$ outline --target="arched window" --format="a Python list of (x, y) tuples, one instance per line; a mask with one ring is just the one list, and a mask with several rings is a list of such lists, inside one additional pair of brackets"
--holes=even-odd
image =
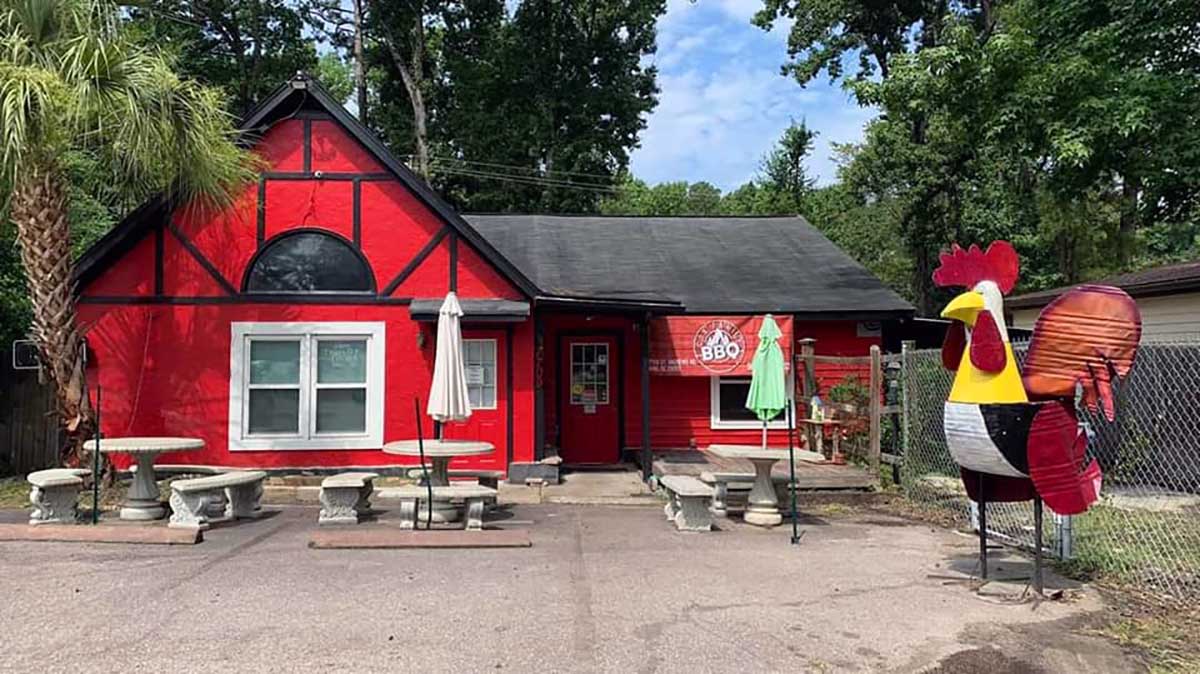
[(288, 231), (267, 242), (251, 262), (244, 284), (244, 291), (250, 293), (366, 292), (375, 292), (374, 276), (365, 258), (348, 241), (331, 233), (317, 230), (305, 229)]

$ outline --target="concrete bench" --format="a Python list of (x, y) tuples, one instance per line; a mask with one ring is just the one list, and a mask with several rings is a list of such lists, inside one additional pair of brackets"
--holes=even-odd
[[(432, 495), (435, 500), (450, 500), (463, 499), (466, 507), (465, 530), (482, 530), (485, 502), (496, 499), (496, 490), (482, 485), (453, 484), (448, 486), (432, 486)], [(418, 503), (428, 498), (430, 488), (423, 486), (408, 486), (389, 489), (388, 495), (400, 499), (400, 528), (408, 530), (415, 528), (418, 518)]]
[[(197, 475), (218, 475), (233, 470), (214, 466), (186, 464), (154, 464), (156, 478), (161, 475), (166, 476)], [(206, 508), (210, 518), (219, 519), (224, 516), (225, 507), (227, 502), (223, 492), (215, 492)], [(130, 470), (136, 472), (137, 465), (133, 465)]]
[[(497, 490), (499, 482), (505, 475), (500, 471), (464, 469), (449, 469), (448, 474), (449, 479), (462, 478), (476, 479), (479, 484)], [(410, 479), (417, 480), (419, 484), (424, 484), (424, 473), (419, 465), (417, 467), (408, 469), (407, 474)]]
[(189, 479), (174, 480), (171, 484), (170, 504), (172, 512), (168, 526), (172, 528), (191, 529), (207, 529), (212, 518), (209, 506), (215, 499), (224, 498), (226, 502), (222, 519), (227, 520), (257, 517), (260, 513), (260, 500), (263, 490), (263, 482), (267, 474), (262, 471), (234, 471), (221, 474)]
[(666, 490), (669, 499), (664, 509), (667, 519), (673, 522), (680, 531), (710, 531), (712, 527), (712, 514), (708, 508), (714, 492), (713, 488), (691, 476), (669, 475), (660, 479), (659, 484)]
[(37, 471), (27, 475), (26, 479), (31, 484), (30, 500), (32, 507), (29, 524), (36, 525), (51, 523), (72, 524), (76, 522), (78, 515), (78, 496), (83, 486), (83, 478), (90, 475), (90, 471), (85, 469), (60, 468)]
[(327, 477), (322, 481), (319, 499), (322, 506), (319, 513), (318, 525), (343, 524), (357, 524), (362, 517), (370, 513), (371, 509), (370, 499), (373, 493), (373, 481), (380, 476), (372, 472), (347, 472)]
[[(732, 513), (745, 512), (749, 493), (752, 489), (755, 476), (753, 473), (727, 473), (706, 471), (701, 474), (699, 479), (712, 487), (713, 491), (711, 510), (714, 516), (727, 517)], [(785, 503), (790, 497), (788, 490), (788, 478), (785, 476), (771, 475), (779, 503)]]

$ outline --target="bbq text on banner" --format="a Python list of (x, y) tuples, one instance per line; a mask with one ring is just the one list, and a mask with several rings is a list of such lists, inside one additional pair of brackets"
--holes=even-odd
[[(762, 317), (757, 315), (740, 316), (672, 316), (653, 319), (650, 324), (650, 352), (649, 365), (651, 374), (685, 376), (750, 375), (750, 364), (758, 342), (758, 333)], [(791, 316), (773, 316), (783, 335), (779, 341), (784, 357), (785, 366), (790, 368), (793, 338), (793, 320)]]

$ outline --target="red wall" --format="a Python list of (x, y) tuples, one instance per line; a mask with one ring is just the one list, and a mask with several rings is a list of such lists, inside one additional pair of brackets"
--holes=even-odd
[[(693, 440), (700, 449), (712, 444), (755, 444), (761, 441), (761, 430), (715, 430), (710, 427), (710, 381), (707, 377), (655, 376), (650, 377), (651, 423), (651, 446), (656, 449), (687, 448)], [(547, 442), (554, 444), (558, 435), (557, 402), (560, 394), (556, 369), (559, 362), (558, 337), (565, 332), (615, 332), (621, 335), (625, 390), (624, 447), (641, 447), (641, 422), (640, 337), (634, 320), (617, 316), (587, 316), (576, 314), (544, 315), (546, 377), (545, 382), (545, 430)], [(868, 354), (871, 345), (881, 343), (878, 337), (866, 338), (856, 337), (856, 321), (806, 321), (796, 320), (795, 338), (816, 338), (815, 351), (820, 355), (863, 356)], [(827, 395), (829, 387), (841, 381), (846, 374), (859, 374), (862, 384), (866, 384), (867, 368), (820, 364), (816, 369), (821, 395)], [(770, 430), (767, 442), (781, 446), (787, 443), (786, 430)]]
[[(103, 432), (108, 435), (185, 435), (205, 439), (205, 450), (162, 457), (164, 462), (189, 462), (237, 466), (290, 467), (391, 464), (405, 460), (374, 450), (228, 451), (228, 414), (231, 321), (382, 321), (387, 323), (384, 440), (415, 438), (414, 397), (426, 398), (432, 372), (435, 326), (410, 321), (408, 307), (400, 304), (323, 305), (307, 304), (206, 303), (199, 298), (222, 298), (228, 294), (171, 232), (164, 235), (163, 294), (176, 304), (129, 304), (130, 299), (154, 296), (154, 233), (149, 234), (85, 290), (79, 317), (95, 355), (90, 378), (103, 386)], [(361, 182), (361, 245), (381, 291), (445, 225), (396, 180)], [(513, 398), (506, 398), (506, 328), (464, 326), (464, 335), (497, 338), (498, 372), (498, 410), (480, 411), (467, 429), (449, 429), (451, 438), (472, 430), (497, 446), (496, 454), (454, 463), (502, 469), (506, 466), (508, 404), (514, 406), (513, 457), (517, 462), (533, 460), (532, 326), (529, 321), (513, 326)], [(176, 227), (229, 283), (239, 290), (246, 266), (256, 249), (258, 184), (248, 185), (231, 206), (219, 212), (184, 207), (172, 217)], [(353, 183), (348, 180), (267, 180), (266, 184), (266, 239), (297, 226), (323, 228), (351, 238), (353, 227)], [(375, 179), (384, 168), (333, 121), (313, 120), (311, 169), (332, 172), (372, 174)], [(461, 238), (457, 243), (457, 290), (463, 298), (520, 298), (524, 296)], [(287, 120), (270, 129), (256, 149), (273, 172), (303, 170), (303, 121)], [(394, 292), (392, 298), (437, 298), (449, 291), (450, 236)], [(122, 297), (122, 303), (89, 303), (87, 298)], [(425, 331), (424, 348), (417, 347), (419, 330)]]

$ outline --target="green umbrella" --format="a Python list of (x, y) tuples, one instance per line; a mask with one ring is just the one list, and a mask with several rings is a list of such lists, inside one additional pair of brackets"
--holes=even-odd
[(752, 376), (751, 383), (745, 407), (753, 412), (763, 423), (763, 447), (766, 448), (766, 437), (767, 423), (778, 415), (786, 408), (788, 403), (786, 390), (784, 357), (778, 341), (782, 334), (772, 316), (768, 313), (762, 321), (758, 336), (759, 342), (751, 364)]
[[(771, 315), (767, 314), (763, 318), (759, 333), (759, 341), (756, 352), (751, 363), (752, 379), (745, 407), (753, 412), (763, 422), (762, 439), (763, 450), (767, 448), (767, 432), (768, 422), (789, 408), (786, 386), (784, 357), (778, 341), (782, 334)], [(789, 412), (788, 422), (789, 438), (789, 466), (791, 473), (789, 488), (791, 495), (792, 544), (799, 544), (798, 520), (795, 487), (795, 461), (791, 441), (791, 420)]]

